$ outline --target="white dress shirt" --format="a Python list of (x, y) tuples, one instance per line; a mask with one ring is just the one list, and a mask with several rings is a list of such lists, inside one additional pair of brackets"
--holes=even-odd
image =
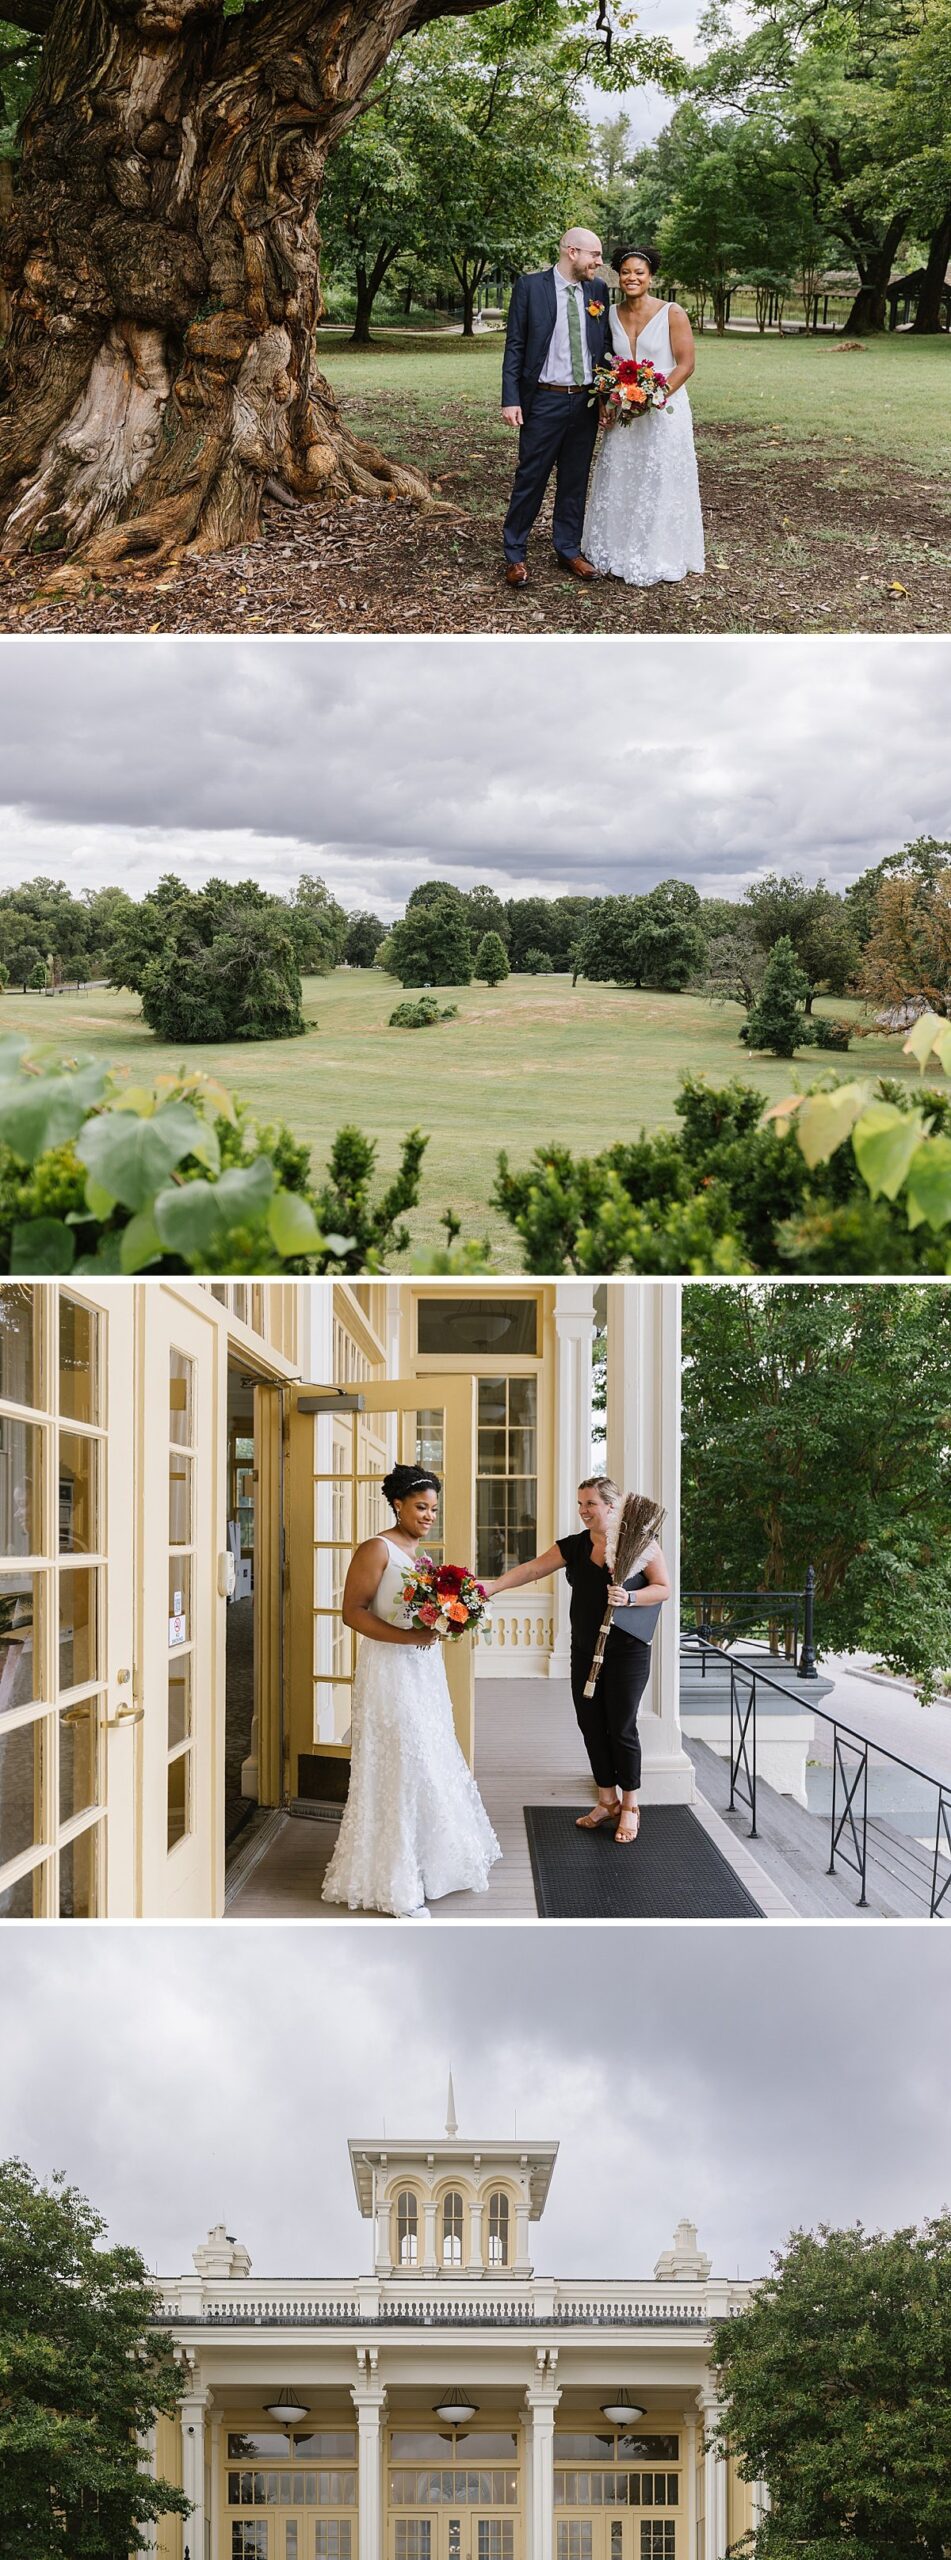
[(581, 340), (585, 382), (592, 380), (592, 369), (587, 337), (586, 316), (586, 300), (593, 287), (586, 287), (583, 283), (569, 284), (556, 265), (552, 270), (556, 294), (556, 320), (545, 363), (539, 377), (540, 385), (550, 384), (571, 385), (573, 377), (567, 310), (568, 293), (575, 293), (581, 330)]

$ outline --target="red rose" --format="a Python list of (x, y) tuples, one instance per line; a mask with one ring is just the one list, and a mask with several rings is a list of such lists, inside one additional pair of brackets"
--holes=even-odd
[(469, 1577), (465, 1569), (450, 1565), (443, 1565), (438, 1568), (436, 1579), (436, 1589), (441, 1594), (457, 1595)]

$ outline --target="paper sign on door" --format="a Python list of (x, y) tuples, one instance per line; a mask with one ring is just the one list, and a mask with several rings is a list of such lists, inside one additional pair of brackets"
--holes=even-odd
[(187, 1642), (187, 1620), (182, 1606), (184, 1595), (181, 1591), (176, 1591), (172, 1593), (173, 1605), (173, 1612), (168, 1621), (168, 1642), (170, 1650)]

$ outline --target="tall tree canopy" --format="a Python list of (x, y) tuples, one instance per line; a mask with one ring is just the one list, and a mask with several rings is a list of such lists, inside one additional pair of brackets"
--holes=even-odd
[(946, 1291), (908, 1284), (870, 1289), (842, 1284), (762, 1287), (744, 1283), (725, 1291), (684, 1291), (683, 1570), (688, 1588), (801, 1589), (809, 1563), (817, 1568), (817, 1634), (824, 1649), (871, 1649), (929, 1694), (934, 1671), (951, 1664), (951, 1309)]
[(188, 2514), (183, 2492), (147, 2471), (141, 2438), (160, 2413), (174, 2413), (182, 2386), (169, 2337), (151, 2326), (155, 2290), (140, 2254), (130, 2246), (103, 2247), (106, 2225), (87, 2200), (58, 2176), (44, 2186), (21, 2161), (0, 2162), (0, 2545), (6, 2555), (36, 2555), (36, 2560), (108, 2560), (149, 2546), (149, 2521), (168, 2513)]
[(766, 2480), (771, 2506), (747, 2547), (755, 2560), (869, 2560), (947, 2560), (951, 2541), (951, 2220), (946, 2212), (921, 2225), (884, 2235), (854, 2228), (795, 2232), (745, 2310), (716, 2325), (712, 2351), (723, 2413), (721, 2441), (738, 2454), (743, 2477)]
[[(426, 501), (425, 482), (346, 430), (314, 354), (320, 303), (318, 207), (328, 155), (353, 123), (395, 45), (444, 17), (479, 21), (491, 0), (306, 0), (59, 0), (16, 0), (16, 32), (42, 38), (40, 79), (22, 126), (20, 160), (0, 258), (9, 321), (0, 391), (0, 540), (5, 551), (82, 551), (87, 566), (105, 569), (132, 560), (157, 564), (190, 542), (208, 550), (253, 536), (269, 477), (295, 496), (322, 501), (390, 486)], [(591, 0), (510, 0), (509, 16), (528, 44), (575, 21), (577, 42), (605, 70)], [(621, 29), (607, 74), (623, 86), (673, 60), (663, 40), (637, 38)]]

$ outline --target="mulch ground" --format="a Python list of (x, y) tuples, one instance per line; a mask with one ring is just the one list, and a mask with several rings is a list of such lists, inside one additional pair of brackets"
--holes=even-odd
[[(213, 558), (188, 559), (173, 573), (127, 575), (68, 595), (57, 594), (57, 562), (18, 564), (0, 578), (0, 630), (47, 633), (331, 633), (629, 633), (944, 632), (951, 626), (951, 489), (884, 456), (851, 454), (842, 462), (825, 445), (801, 446), (744, 424), (700, 428), (698, 446), (707, 541), (707, 575), (645, 592), (605, 579), (586, 589), (557, 569), (544, 519), (532, 539), (530, 587), (513, 595), (500, 578), (500, 534), (512, 464), (512, 442), (495, 428), (454, 413), (438, 420), (439, 487), (448, 512), (424, 517), (401, 501), (353, 501), (329, 514), (267, 502), (260, 542)], [(360, 403), (358, 423), (394, 452), (413, 450), (411, 417), (382, 400)], [(428, 420), (427, 447), (434, 451), (433, 419)]]

